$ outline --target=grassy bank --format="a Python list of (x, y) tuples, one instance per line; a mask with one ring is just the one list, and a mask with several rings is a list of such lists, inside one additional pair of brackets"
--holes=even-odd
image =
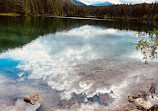
[(20, 14), (14, 13), (0, 13), (0, 16), (20, 16)]

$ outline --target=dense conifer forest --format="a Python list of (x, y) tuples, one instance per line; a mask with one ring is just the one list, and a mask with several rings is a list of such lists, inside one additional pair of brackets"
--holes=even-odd
[(77, 5), (70, 1), (72, 0), (0, 0), (0, 13), (17, 13), (21, 15), (35, 15), (40, 14), (45, 15), (64, 16), (68, 16), (87, 17), (95, 17), (109, 19), (107, 18), (124, 19), (134, 19), (153, 20), (158, 20), (158, 3), (154, 3), (148, 4), (147, 3), (137, 4), (131, 5), (133, 4), (122, 4), (118, 5), (102, 6), (95, 6)]

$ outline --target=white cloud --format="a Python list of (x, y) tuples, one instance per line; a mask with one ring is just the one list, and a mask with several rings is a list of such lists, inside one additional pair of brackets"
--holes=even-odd
[(154, 0), (120, 0), (121, 3), (145, 3), (143, 2), (147, 3), (151, 3), (156, 1)]
[(142, 2), (151, 3), (156, 1), (154, 0), (77, 0), (84, 3), (88, 5), (89, 5), (100, 2), (110, 2), (115, 4), (128, 3), (144, 3)]
[(116, 0), (77, 0), (84, 3), (88, 5), (89, 5), (100, 2), (106, 2), (106, 1), (117, 4), (122, 3), (120, 1)]

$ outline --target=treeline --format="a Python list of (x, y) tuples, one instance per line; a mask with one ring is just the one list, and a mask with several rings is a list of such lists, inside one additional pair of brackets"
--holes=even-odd
[(104, 18), (110, 17), (111, 18), (131, 19), (130, 18), (136, 19), (140, 19), (151, 20), (151, 19), (158, 20), (158, 3), (146, 4), (148, 3), (143, 3), (141, 4), (130, 5), (126, 4), (118, 5), (111, 6), (99, 7), (97, 8), (95, 14), (96, 12), (97, 16), (99, 16), (103, 17), (104, 14)]
[(71, 16), (88, 17), (92, 16), (100, 18), (105, 18), (105, 19), (109, 18), (122, 19), (135, 19), (154, 20), (158, 20), (158, 3), (153, 3), (149, 4), (145, 3), (132, 5), (130, 4), (113, 5), (109, 6), (86, 6), (76, 5), (70, 2), (68, 2), (69, 0), (25, 0), (0, 0), (0, 13), (17, 13), (22, 15), (39, 14), (48, 14), (58, 16)]
[(60, 15), (62, 11), (62, 7), (60, 6), (62, 2), (59, 2), (59, 0), (0, 0), (0, 13), (8, 13), (12, 12), (13, 13), (17, 13), (22, 15), (29, 14), (47, 14)]

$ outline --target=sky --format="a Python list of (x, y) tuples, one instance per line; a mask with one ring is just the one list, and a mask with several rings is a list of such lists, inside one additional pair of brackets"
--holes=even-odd
[(154, 0), (77, 0), (84, 3), (88, 5), (89, 5), (100, 2), (107, 2), (105, 1), (110, 2), (116, 4), (120, 4), (127, 3), (125, 4), (129, 3), (133, 4), (138, 3), (144, 3), (142, 2), (151, 3), (156, 1)]

